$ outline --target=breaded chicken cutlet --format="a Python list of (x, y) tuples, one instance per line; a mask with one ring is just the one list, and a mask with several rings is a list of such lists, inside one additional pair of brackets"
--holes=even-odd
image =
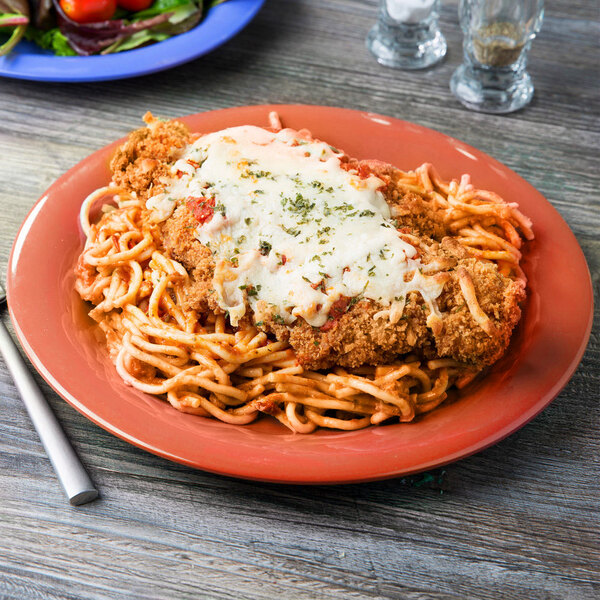
[[(317, 370), (336, 366), (355, 368), (364, 365), (390, 364), (403, 355), (413, 353), (430, 359), (446, 357), (481, 368), (495, 362), (506, 350), (511, 334), (521, 315), (519, 304), (525, 297), (524, 282), (504, 276), (493, 262), (476, 258), (452, 236), (443, 214), (426, 196), (407, 189), (402, 182), (402, 170), (378, 161), (359, 161), (341, 157), (343, 168), (364, 178), (375, 176), (384, 183), (379, 189), (388, 205), (399, 237), (415, 248), (423, 273), (444, 283), (436, 302), (439, 312), (432, 315), (431, 302), (426, 302), (418, 291), (410, 291), (403, 300), (402, 317), (395, 319), (389, 318), (389, 308), (373, 299), (358, 296), (340, 297), (330, 306), (326, 322), (316, 327), (300, 316), (291, 323), (283, 322), (279, 314), (263, 311), (257, 316), (246, 299), (246, 310), (238, 325), (252, 324), (272, 337), (290, 344), (303, 368)], [(147, 127), (133, 133), (112, 159), (113, 180), (118, 185), (145, 200), (164, 189), (172, 166), (194, 138), (181, 123), (154, 121)], [(170, 216), (155, 225), (153, 231), (169, 255), (185, 267), (190, 277), (185, 289), (185, 304), (202, 318), (209, 311), (224, 313), (215, 293), (215, 261), (212, 250), (198, 239), (199, 214), (189, 202), (179, 202)]]

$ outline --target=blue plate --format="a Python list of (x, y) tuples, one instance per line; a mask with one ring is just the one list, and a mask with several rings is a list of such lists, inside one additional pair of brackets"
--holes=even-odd
[(79, 82), (113, 80), (144, 75), (171, 68), (199, 57), (215, 49), (230, 39), (246, 26), (258, 12), (265, 0), (229, 0), (208, 11), (204, 20), (194, 29), (159, 43), (137, 49), (104, 56), (74, 57), (58, 57), (30, 42), (25, 41), (18, 44), (11, 54), (0, 58), (0, 76), (30, 80), (60, 82)]

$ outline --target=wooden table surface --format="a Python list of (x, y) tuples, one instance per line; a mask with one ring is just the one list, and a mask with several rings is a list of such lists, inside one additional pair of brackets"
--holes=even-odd
[[(254, 483), (203, 473), (150, 455), (101, 430), (65, 403), (37, 376), (52, 406), (101, 491), (101, 499), (76, 509), (67, 503), (4, 364), (0, 361), (0, 598), (5, 599), (166, 599), (175, 598), (266, 599), (374, 598), (583, 599), (600, 597), (598, 498), (600, 342), (597, 323), (581, 365), (566, 388), (548, 408), (523, 429), (486, 451), (428, 474), (370, 484), (309, 487)], [(529, 108), (507, 117), (468, 112), (449, 94), (448, 79), (463, 57), (455, 2), (444, 2), (441, 24), (450, 48), (444, 64), (424, 72), (395, 71), (377, 65), (364, 46), (364, 39), (377, 14), (374, 0), (268, 0), (256, 19), (238, 36), (208, 56), (158, 75), (122, 81), (84, 84), (51, 84), (3, 79), (0, 85), (0, 264), (3, 270), (17, 229), (33, 203), (58, 176), (87, 155), (138, 126), (146, 109), (167, 117), (244, 104), (277, 103), (327, 104), (378, 112), (428, 126), (472, 144), (508, 165), (543, 193), (567, 221), (581, 244), (598, 290), (600, 252), (599, 225), (599, 28), (598, 2), (549, 1), (544, 25), (529, 58), (537, 94)]]

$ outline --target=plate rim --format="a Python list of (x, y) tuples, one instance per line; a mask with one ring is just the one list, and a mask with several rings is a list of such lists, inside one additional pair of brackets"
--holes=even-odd
[(35, 217), (35, 213), (54, 188), (77, 173), (83, 162), (91, 161), (111, 151), (126, 138), (117, 140), (92, 153), (56, 179), (29, 211), (18, 231), (10, 255), (7, 272), (7, 294), (9, 310), (16, 334), (25, 352), (35, 368), (51, 387), (67, 402), (91, 421), (125, 441), (163, 458), (209, 472), (249, 480), (288, 484), (340, 484), (366, 482), (413, 474), (445, 465), (485, 449), (505, 438), (528, 423), (554, 400), (571, 378), (579, 365), (588, 344), (593, 322), (593, 287), (587, 262), (575, 235), (554, 206), (538, 191), (522, 177), (489, 155), (451, 136), (446, 135), (434, 129), (392, 117), (364, 111), (327, 106), (299, 104), (273, 104), (241, 106), (197, 113), (178, 118), (184, 121), (208, 115), (225, 115), (247, 110), (262, 110), (266, 116), (270, 110), (303, 109), (313, 109), (347, 113), (373, 120), (378, 118), (393, 121), (402, 126), (415, 127), (446, 141), (454, 142), (482, 156), (493, 165), (500, 166), (537, 195), (545, 204), (545, 210), (552, 209), (554, 219), (559, 219), (579, 251), (579, 259), (586, 268), (587, 276), (585, 284), (587, 298), (583, 302), (588, 308), (587, 321), (581, 341), (568, 366), (553, 383), (552, 389), (520, 415), (502, 428), (446, 456), (425, 461), (409, 469), (404, 468), (369, 475), (364, 473), (355, 477), (336, 478), (329, 475), (323, 478), (315, 477), (274, 478), (249, 474), (244, 467), (237, 472), (232, 468), (222, 469), (214, 466), (200, 465), (196, 461), (153, 446), (107, 423), (67, 390), (48, 370), (29, 343), (26, 334), (21, 328), (12, 298), (14, 285), (13, 276), (15, 249), (29, 220)]

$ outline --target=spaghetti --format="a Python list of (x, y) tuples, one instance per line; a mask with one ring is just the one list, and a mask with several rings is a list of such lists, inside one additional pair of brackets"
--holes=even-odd
[[(113, 183), (92, 193), (81, 206), (80, 223), (87, 240), (78, 262), (76, 288), (81, 297), (95, 305), (89, 314), (105, 332), (109, 353), (125, 383), (143, 392), (166, 398), (176, 410), (239, 425), (251, 423), (261, 412), (272, 416), (296, 433), (311, 433), (320, 427), (350, 431), (392, 420), (406, 422), (437, 407), (447, 398), (449, 387), (462, 388), (475, 378), (480, 369), (443, 357), (428, 360), (414, 355), (403, 356), (388, 364), (350, 369), (337, 366), (324, 372), (303, 368), (289, 342), (274, 340), (256, 326), (245, 324), (233, 328), (224, 315), (214, 311), (199, 315), (184, 302), (184, 289), (190, 278), (188, 271), (165, 250), (160, 229), (143, 200), (134, 193)], [(522, 238), (532, 239), (531, 221), (494, 193), (475, 189), (466, 174), (458, 181), (444, 182), (431, 165), (425, 164), (414, 171), (402, 173), (396, 185), (419, 196), (439, 215), (452, 235), (474, 258), (495, 263), (500, 273), (525, 286), (525, 276), (520, 266)], [(495, 324), (480, 306), (471, 276), (466, 268), (457, 268), (459, 287), (472, 318), (490, 337), (495, 334)], [(103, 214), (96, 224), (91, 217), (97, 205), (102, 205)]]

